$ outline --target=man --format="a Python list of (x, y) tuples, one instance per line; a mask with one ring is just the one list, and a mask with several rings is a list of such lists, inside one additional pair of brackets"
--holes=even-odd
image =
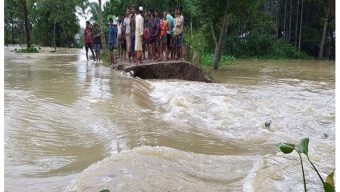
[(113, 50), (115, 46), (115, 29), (113, 25), (113, 20), (111, 17), (109, 20), (108, 35), (109, 39), (108, 43), (109, 41), (109, 50), (111, 66), (112, 68), (114, 65), (114, 59)]
[(125, 25), (122, 25), (121, 39), (120, 44), (122, 51), (122, 59), (126, 60), (126, 29)]
[(136, 37), (135, 44), (135, 49), (137, 53), (137, 61), (140, 63), (142, 63), (142, 50), (143, 52), (142, 44), (144, 28), (144, 20), (142, 16), (143, 12), (143, 7), (139, 7), (138, 15), (136, 17), (136, 28), (135, 33)]
[(148, 53), (150, 53), (150, 59), (156, 60), (157, 59), (157, 55), (158, 51), (157, 44), (158, 31), (156, 17), (155, 18), (155, 13), (152, 13), (151, 16), (151, 20), (149, 21), (150, 37), (150, 48)]
[(160, 24), (161, 20), (159, 16), (159, 12), (157, 8), (155, 11), (155, 15), (156, 19), (158, 32), (158, 36), (156, 40), (156, 48), (158, 51), (158, 57), (160, 60), (160, 54), (159, 50), (160, 52), (161, 40), (160, 34), (161, 32), (161, 26)]
[(93, 39), (94, 44), (95, 54), (96, 54), (97, 62), (101, 63), (100, 62), (101, 58), (100, 56), (101, 48), (101, 30), (97, 23), (95, 23), (94, 26), (94, 30), (93, 34), (94, 40)]
[(172, 36), (174, 25), (174, 18), (171, 16), (169, 10), (167, 13), (166, 19), (169, 23), (169, 27), (167, 33), (167, 47), (168, 49), (166, 55), (166, 56), (169, 61), (169, 51), (171, 55), (172, 51), (172, 46), (171, 44), (172, 40)]
[(146, 55), (145, 53), (147, 50), (148, 54), (148, 58), (149, 60), (150, 50), (150, 34), (149, 25), (151, 18), (151, 14), (152, 10), (149, 10), (145, 13), (147, 13), (144, 17), (144, 29), (143, 46), (143, 53), (144, 59), (146, 59)]
[(130, 60), (131, 52), (130, 48), (131, 50), (130, 46), (131, 47), (130, 31), (130, 21), (129, 14), (130, 16), (130, 11), (128, 8), (126, 11), (126, 16), (124, 20), (124, 23), (126, 35), (126, 43), (128, 55), (129, 62)]
[(123, 21), (121, 17), (119, 17), (118, 20), (117, 30), (118, 32), (117, 31), (118, 44), (119, 54), (119, 58), (122, 59), (123, 53), (121, 42), (122, 42), (122, 33)]
[(130, 23), (130, 36), (131, 44), (130, 42), (131, 49), (132, 63), (134, 63), (135, 59), (135, 37), (136, 23), (135, 19), (136, 15), (135, 16), (136, 9), (134, 5), (131, 6)]
[(96, 60), (94, 54), (92, 47), (92, 26), (89, 21), (86, 21), (86, 28), (84, 30), (84, 36), (83, 34), (85, 43), (86, 56), (88, 62), (89, 61), (88, 56), (88, 50), (90, 47), (90, 51), (91, 50), (94, 61)]
[(183, 34), (184, 22), (184, 18), (182, 12), (182, 7), (177, 7), (176, 12), (177, 12), (177, 16), (176, 19), (174, 32), (175, 40), (174, 49), (175, 47), (175, 57), (178, 59), (182, 59), (183, 54), (182, 51)]

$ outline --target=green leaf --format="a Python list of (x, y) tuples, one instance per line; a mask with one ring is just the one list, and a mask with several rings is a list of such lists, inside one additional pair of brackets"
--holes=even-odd
[(324, 188), (325, 192), (334, 192), (335, 191), (333, 186), (330, 184), (326, 182), (324, 184)]
[(308, 156), (308, 150), (309, 138), (303, 138), (302, 140), (301, 138), (299, 145), (298, 144), (298, 149), (299, 153), (303, 153)]
[(279, 143), (278, 146), (283, 153), (288, 154), (292, 152), (295, 148), (295, 145), (294, 144), (286, 143)]
[(106, 190), (102, 190), (99, 192), (111, 192), (109, 190), (105, 189)]
[(334, 189), (334, 171), (333, 169), (332, 173), (329, 174), (326, 178), (326, 183), (330, 184)]

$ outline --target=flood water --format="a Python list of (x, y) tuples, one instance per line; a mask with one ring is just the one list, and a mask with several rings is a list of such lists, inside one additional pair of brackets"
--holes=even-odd
[[(214, 72), (215, 80), (220, 83), (206, 83), (175, 80), (149, 80), (135, 79), (109, 68), (86, 61), (84, 50), (66, 49), (55, 54), (46, 50), (36, 54), (17, 54), (11, 51), (14, 47), (5, 48), (5, 110), (5, 191), (99, 191), (103, 189), (116, 191), (304, 191), (298, 155), (294, 153), (286, 155), (278, 151), (275, 145), (280, 142), (298, 143), (301, 137), (310, 137), (310, 157), (324, 177), (335, 167), (335, 63), (324, 61), (241, 61), (236, 65)], [(307, 187), (310, 191), (322, 191), (321, 184), (315, 172), (305, 162)], [(266, 128), (263, 123), (272, 119), (271, 128)]]

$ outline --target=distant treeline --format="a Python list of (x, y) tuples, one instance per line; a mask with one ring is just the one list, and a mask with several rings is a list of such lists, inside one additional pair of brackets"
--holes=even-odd
[[(160, 12), (166, 10), (173, 12), (177, 6), (183, 6), (185, 22), (185, 42), (200, 55), (211, 54), (215, 55), (213, 64), (217, 68), (223, 55), (239, 58), (302, 58), (309, 57), (335, 59), (335, 0), (207, 0), (110, 0), (105, 3), (102, 13), (103, 23), (106, 24), (108, 15), (124, 16), (126, 9), (132, 5), (142, 6), (147, 10), (157, 8)], [(87, 11), (92, 13), (92, 21), (99, 22), (100, 15), (99, 2), (89, 2), (85, 0), (5, 0), (5, 43), (26, 43), (27, 37), (35, 44), (51, 46), (69, 46), (77, 44), (74, 36), (81, 31), (77, 20), (76, 13), (83, 14)], [(25, 24), (25, 12), (27, 12), (27, 28)], [(32, 33), (27, 35), (27, 29)]]

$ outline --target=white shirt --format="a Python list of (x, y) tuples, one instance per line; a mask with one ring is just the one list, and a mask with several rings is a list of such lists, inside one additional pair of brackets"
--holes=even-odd
[(118, 28), (117, 26), (118, 30), (117, 34), (120, 35), (121, 35), (122, 31), (122, 23), (120, 24), (118, 24)]
[(142, 36), (144, 31), (144, 20), (143, 18), (139, 13), (136, 17), (136, 37), (138, 34)]
[(130, 20), (127, 16), (124, 20), (124, 24), (126, 28), (126, 34), (130, 34)]

